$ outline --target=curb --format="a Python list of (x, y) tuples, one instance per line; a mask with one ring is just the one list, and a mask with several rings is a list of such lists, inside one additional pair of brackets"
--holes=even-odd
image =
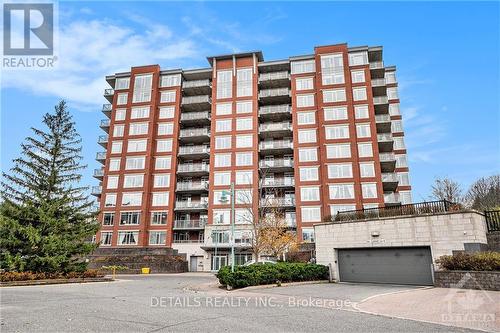
[(97, 282), (109, 282), (116, 281), (109, 277), (104, 277), (102, 278), (87, 278), (65, 279), (41, 280), (32, 280), (18, 281), (0, 282), (0, 287), (7, 287), (28, 286), (36, 286), (45, 285), (64, 284), (84, 283)]
[(282, 283), (279, 287), (277, 284), (273, 284), (261, 285), (245, 287), (246, 288), (231, 289), (231, 291), (243, 291), (259, 289), (264, 289), (277, 288), (284, 287), (301, 285), (320, 284), (330, 283), (329, 280), (316, 280), (314, 281), (304, 281), (294, 282)]

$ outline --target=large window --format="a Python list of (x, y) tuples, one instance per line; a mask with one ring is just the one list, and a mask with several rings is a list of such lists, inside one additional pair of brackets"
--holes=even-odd
[(339, 54), (321, 55), (322, 84), (325, 85), (337, 84), (341, 84), (345, 82), (344, 76), (343, 63), (343, 56), (340, 52)]
[(148, 123), (131, 123), (129, 126), (129, 135), (144, 135), (148, 133)]
[(363, 198), (377, 198), (377, 188), (376, 183), (362, 183), (362, 194)]
[(167, 212), (152, 212), (151, 217), (151, 225), (166, 225), (167, 221)]
[(170, 184), (170, 174), (157, 174), (155, 175), (154, 176), (154, 180), (153, 185), (155, 188), (164, 187), (168, 187)]
[(151, 100), (152, 82), (152, 74), (145, 74), (143, 75), (136, 75), (134, 80), (133, 103), (145, 102), (149, 102)]
[(353, 88), (353, 100), (356, 101), (366, 100), (367, 98), (367, 94), (366, 87), (356, 87), (358, 88)]
[(127, 152), (141, 152), (146, 151), (147, 141), (147, 139), (142, 139), (138, 140), (130, 140), (128, 141)]
[(166, 206), (168, 205), (169, 197), (169, 192), (156, 192), (152, 194), (152, 206)]
[[(247, 224), (252, 223), (253, 219), (252, 218), (252, 213), (247, 209), (236, 209), (235, 212), (235, 224)], [(240, 238), (240, 243), (243, 242), (247, 242), (241, 240), (242, 236), (238, 237), (237, 233), (235, 231), (235, 242), (238, 242), (238, 238)], [(249, 237), (245, 237), (248, 241), (249, 241)], [(249, 232), (250, 234), (250, 231), (246, 231)]]
[(113, 158), (109, 160), (109, 171), (116, 171), (120, 170), (120, 166), (121, 160), (120, 158)]
[(367, 143), (358, 143), (358, 153), (359, 157), (373, 157), (373, 153), (372, 144), (371, 142)]
[(118, 183), (119, 177), (117, 176), (108, 176), (107, 183), (107, 189), (117, 189), (118, 187)]
[(216, 115), (225, 115), (232, 114), (232, 103), (217, 103), (216, 106)]
[(171, 167), (171, 157), (169, 156), (165, 157), (156, 157), (155, 160), (155, 169), (157, 170), (170, 169)]
[(243, 68), (237, 70), (237, 97), (253, 96), (252, 95), (253, 86), (252, 83), (252, 72), (253, 72), (252, 68)]
[(236, 138), (236, 148), (251, 148), (253, 145), (253, 136), (251, 135), (237, 135)]
[(215, 154), (214, 166), (217, 167), (230, 167), (231, 165), (231, 154)]
[(302, 77), (296, 79), (296, 89), (297, 91), (304, 90), (309, 90), (314, 89), (313, 77)]
[(101, 223), (105, 226), (112, 226), (114, 225), (114, 221), (115, 213), (111, 212), (107, 212), (103, 213), (103, 223)]
[(344, 87), (340, 89), (324, 90), (323, 93), (323, 102), (325, 103), (340, 102), (346, 101), (346, 93)]
[(131, 110), (131, 119), (148, 118), (149, 116), (150, 111), (150, 107), (148, 106), (144, 107), (133, 107)]
[(249, 117), (247, 118), (236, 118), (236, 130), (238, 131), (247, 130), (251, 130), (253, 127), (253, 119)]
[(247, 113), (252, 113), (253, 109), (253, 102), (251, 101), (239, 101), (237, 102), (236, 103), (236, 113), (240, 114)]
[(126, 192), (122, 194), (122, 206), (141, 206), (142, 202), (142, 192)]
[(172, 150), (172, 139), (167, 139), (163, 140), (157, 140), (157, 147), (156, 151), (159, 152), (171, 152)]
[(391, 116), (400, 115), (400, 110), (399, 103), (390, 103), (389, 106), (389, 113)]
[(173, 75), (162, 75), (161, 78), (160, 87), (171, 87), (180, 86), (181, 84), (181, 74), (177, 74)]
[(230, 185), (231, 179), (231, 173), (229, 172), (214, 172), (213, 174), (214, 180), (213, 185), (217, 186), (226, 185)]
[(313, 228), (303, 228), (302, 231), (302, 238), (303, 242), (308, 243), (315, 243), (314, 230)]
[(397, 168), (408, 167), (408, 164), (406, 154), (399, 154), (395, 155), (396, 162), (396, 166)]
[(247, 189), (249, 190), (236, 190), (235, 193), (235, 203), (238, 204), (252, 204), (253, 198), (251, 189)]
[(301, 201), (319, 201), (320, 199), (320, 194), (319, 187), (315, 186), (316, 187), (301, 187), (300, 189)]
[(112, 232), (101, 232), (101, 238), (100, 245), (103, 246), (110, 246), (112, 241)]
[(160, 103), (170, 103), (175, 102), (176, 96), (176, 91), (174, 90), (169, 90), (167, 91), (162, 91), (160, 97)]
[(144, 175), (142, 174), (138, 174), (136, 175), (125, 175), (124, 178), (124, 182), (123, 187), (125, 188), (129, 188), (142, 187), (143, 185)]
[(232, 70), (225, 70), (221, 71), (217, 71), (217, 88), (216, 95), (217, 99), (230, 98), (232, 97)]
[(355, 118), (358, 119), (364, 119), (369, 118), (369, 112), (368, 105), (356, 105), (355, 107), (354, 105), (355, 111)]
[(117, 78), (116, 81), (115, 86), (115, 90), (129, 89), (130, 79), (131, 78), (128, 77), (124, 78)]
[(140, 217), (141, 213), (139, 212), (122, 212), (120, 216), (120, 225), (136, 225), (140, 224)]
[(398, 99), (398, 92), (396, 87), (390, 87), (388, 88), (387, 89), (387, 95), (388, 99)]
[(114, 193), (107, 193), (105, 197), (105, 207), (112, 207), (116, 206), (117, 195)]
[(410, 184), (409, 173), (407, 172), (398, 172), (397, 175), (399, 183), (398, 185), (403, 186), (409, 186)]
[(330, 205), (330, 212), (332, 216), (335, 216), (338, 212), (347, 211), (351, 211), (356, 209), (356, 206), (354, 205)]
[(231, 136), (217, 136), (219, 137), (215, 137), (215, 149), (227, 149), (231, 148)]
[(308, 162), (317, 161), (318, 159), (317, 148), (300, 148), (299, 151), (299, 162)]
[(236, 166), (249, 166), (253, 165), (253, 153), (251, 152), (239, 152), (237, 153), (236, 154)]
[(174, 118), (175, 112), (175, 106), (165, 106), (159, 108), (159, 118), (162, 119), (169, 119)]
[(312, 143), (316, 142), (316, 130), (314, 129), (312, 130), (299, 130), (298, 133), (298, 143)]
[(113, 137), (123, 137), (124, 133), (124, 125), (114, 125), (113, 132)]
[(341, 178), (351, 178), (353, 177), (352, 164), (350, 163), (344, 163), (340, 164), (329, 164), (328, 167), (328, 178), (332, 179)]
[(406, 147), (405, 148), (404, 138), (402, 137), (393, 137), (394, 143), (394, 149), (397, 150), (405, 149)]
[(128, 97), (128, 93), (120, 93), (118, 94), (117, 95), (117, 105), (123, 105), (127, 104)]
[(158, 126), (158, 130), (157, 134), (160, 135), (172, 135), (173, 133), (173, 123), (159, 123)]
[(231, 221), (231, 214), (230, 210), (213, 210), (213, 223), (216, 224), (229, 224)]
[(360, 175), (362, 178), (375, 177), (375, 173), (374, 164), (373, 162), (362, 162), (364, 163), (359, 163), (360, 169)]
[(291, 74), (297, 74), (315, 72), (315, 63), (314, 58), (310, 60), (296, 61), (292, 61), (291, 64)]
[(371, 135), (370, 124), (357, 124), (356, 127), (356, 133), (358, 138), (362, 138), (371, 137)]
[(232, 129), (232, 119), (219, 119), (221, 120), (216, 120), (216, 132), (230, 132)]
[(324, 111), (324, 117), (325, 121), (338, 120), (347, 120), (348, 118), (347, 107), (345, 106), (341, 106), (339, 107), (327, 107), (323, 109)]
[(126, 116), (126, 109), (116, 109), (115, 114), (115, 121), (121, 121), (125, 120)]
[(303, 207), (305, 206), (301, 207), (301, 212), (302, 222), (320, 222), (321, 220), (321, 208), (319, 207)]
[(349, 126), (347, 125), (338, 125), (336, 126), (326, 126), (325, 129), (325, 135), (326, 139), (344, 139), (349, 138)]
[(306, 112), (302, 111), (301, 112), (297, 112), (297, 124), (300, 125), (310, 125), (315, 124), (315, 113), (314, 111), (310, 112)]
[(352, 184), (332, 184), (330, 185), (329, 186), (329, 191), (330, 199), (354, 199), (354, 185)]
[(403, 132), (403, 127), (402, 120), (392, 120), (391, 125), (391, 132), (395, 133), (399, 132)]
[(361, 51), (363, 52), (357, 52), (349, 53), (349, 65), (351, 66), (364, 65), (368, 64), (368, 55), (366, 51)]
[(333, 145), (326, 145), (327, 157), (328, 159), (341, 158), (349, 158), (351, 157), (351, 153), (350, 144), (335, 144)]
[(299, 169), (300, 181), (317, 181), (319, 180), (318, 167), (314, 166), (315, 167), (300, 167)]
[(138, 243), (138, 231), (122, 231), (118, 232), (118, 245), (137, 245)]
[(165, 245), (166, 243), (166, 232), (164, 231), (150, 231), (149, 234), (149, 245)]
[(297, 95), (296, 97), (297, 107), (312, 107), (315, 105), (314, 98), (314, 94), (305, 94), (301, 95)]
[(238, 185), (249, 185), (253, 183), (253, 172), (251, 171), (236, 171), (236, 182), (234, 182)]
[(352, 71), (351, 73), (352, 83), (360, 83), (365, 82), (365, 74), (364, 70), (361, 70), (357, 71)]

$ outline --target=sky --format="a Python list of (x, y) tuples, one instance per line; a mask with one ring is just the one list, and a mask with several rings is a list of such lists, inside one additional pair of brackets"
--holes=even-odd
[(464, 190), (479, 177), (491, 175), (500, 171), (499, 52), (499, 2), (196, 2), (78, 2), (58, 3), (59, 36), (58, 67), (52, 70), (4, 71), (1, 75), (1, 170), (8, 170), (19, 153), (23, 139), (31, 134), (30, 126), (39, 127), (44, 113), (52, 111), (60, 99), (66, 99), (83, 140), (84, 161), (88, 166), (83, 175), (83, 185), (99, 185), (92, 175), (93, 169), (102, 166), (94, 160), (96, 152), (103, 150), (97, 143), (97, 137), (103, 134), (98, 122), (105, 117), (100, 111), (102, 103), (107, 103), (102, 94), (107, 85), (105, 75), (129, 70), (131, 66), (158, 64), (164, 69), (208, 67), (207, 56), (262, 49), (265, 60), (279, 60), (293, 55), (312, 54), (314, 46), (347, 43), (351, 46), (382, 46), (385, 65), (396, 65), (413, 194), (413, 201), (429, 200), (431, 185), (436, 177), (449, 177), (461, 183)]

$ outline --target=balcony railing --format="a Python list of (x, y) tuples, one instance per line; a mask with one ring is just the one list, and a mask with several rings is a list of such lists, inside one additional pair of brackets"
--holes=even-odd
[(373, 97), (373, 100), (374, 104), (378, 105), (381, 104), (388, 104), (388, 100), (387, 96), (376, 96), (378, 97)]
[(272, 160), (261, 160), (259, 163), (260, 167), (263, 168), (282, 167), (293, 167), (294, 165), (293, 160), (287, 159), (276, 159)]
[(388, 133), (379, 133), (378, 135), (377, 133), (377, 138), (378, 142), (392, 142), (393, 140), (392, 134)]
[(287, 104), (283, 104), (281, 105), (277, 105), (263, 106), (259, 108), (259, 115), (277, 114), (282, 113), (291, 113), (291, 106)]
[(186, 138), (202, 136), (210, 136), (210, 132), (208, 128), (194, 128), (192, 129), (181, 129), (180, 132), (180, 138)]
[(207, 219), (202, 219), (200, 220), (175, 220), (174, 223), (174, 229), (203, 229), (207, 223)]
[(178, 182), (176, 187), (177, 191), (199, 190), (208, 190), (208, 182), (201, 182), (197, 183), (189, 182)]
[(264, 141), (260, 142), (259, 147), (261, 149), (272, 149), (289, 148), (293, 148), (293, 142), (291, 141), (280, 140), (276, 140), (274, 141)]
[(103, 104), (102, 108), (102, 112), (110, 112), (112, 109), (112, 105), (110, 104)]
[(176, 201), (175, 206), (175, 208), (185, 209), (183, 208), (192, 209), (204, 209), (208, 207), (208, 202), (201, 202), (203, 201), (196, 202), (190, 201), (192, 202), (186, 201)]
[(106, 158), (106, 152), (100, 152), (96, 153), (96, 160), (105, 160)]
[(280, 198), (262, 198), (260, 201), (260, 205), (263, 207), (270, 207), (291, 206), (295, 206), (295, 198), (287, 198), (284, 197)]
[(112, 96), (114, 93), (114, 89), (110, 88), (106, 89), (104, 91), (104, 96)]
[(485, 216), (487, 228), (488, 232), (500, 231), (500, 210), (494, 210), (492, 211), (485, 211)]
[(382, 182), (398, 182), (398, 178), (396, 174), (394, 173), (383, 173), (381, 174), (382, 178)]
[(384, 65), (382, 61), (378, 61), (376, 62), (370, 62), (369, 66), (371, 70), (372, 69), (379, 69), (384, 68)]
[(100, 123), (100, 127), (109, 127), (110, 125), (110, 119), (102, 119)]
[(278, 80), (289, 79), (290, 77), (289, 73), (286, 71), (283, 71), (279, 72), (263, 73), (259, 75), (259, 82), (273, 80)]
[(290, 94), (290, 89), (288, 88), (275, 88), (273, 89), (266, 89), (260, 90), (259, 94), (259, 98), (273, 97), (280, 96), (289, 96)]
[(390, 116), (386, 114), (377, 114), (376, 116), (375, 114), (376, 123), (384, 123), (391, 122)]
[(262, 183), (262, 185), (266, 187), (273, 186), (294, 186), (294, 179), (292, 178), (277, 178), (275, 179), (264, 179)]
[(104, 175), (104, 169), (100, 168), (98, 169), (94, 169), (93, 176), (96, 178), (102, 178)]
[(184, 88), (193, 88), (210, 86), (210, 80), (206, 79), (202, 79), (204, 80), (199, 80), (183, 81), (182, 86)]
[(201, 111), (203, 112), (185, 112), (181, 113), (180, 121), (201, 120), (210, 119), (210, 112), (206, 111)]
[(180, 146), (179, 149), (179, 154), (187, 154), (185, 155), (194, 154), (202, 154), (209, 153), (209, 147), (204, 145), (197, 145), (195, 146)]
[(100, 135), (98, 138), (98, 143), (100, 144), (104, 144), (108, 142), (108, 135)]
[(180, 172), (199, 172), (204, 171), (208, 172), (209, 170), (209, 165), (207, 164), (182, 164), (182, 163), (178, 165), (178, 167), (177, 171)]
[(259, 129), (259, 130), (263, 132), (266, 131), (275, 131), (290, 130), (293, 128), (292, 127), (291, 123), (285, 122), (283, 123), (266, 123), (260, 124)]
[(372, 87), (376, 87), (385, 86), (386, 84), (386, 80), (384, 78), (380, 78), (378, 79), (372, 79), (371, 83)]
[(91, 192), (92, 195), (96, 196), (100, 196), (102, 192), (102, 186), (93, 186)]
[(395, 154), (393, 153), (380, 153), (379, 156), (380, 161), (383, 162), (391, 162), (395, 161)]
[(189, 96), (183, 97), (181, 103), (182, 105), (195, 104), (207, 103), (211, 103), (211, 97), (210, 99), (209, 95), (199, 95), (197, 96)]
[(391, 204), (400, 203), (399, 194), (397, 193), (385, 193), (384, 196), (384, 202), (387, 204)]
[(189, 239), (185, 239), (181, 240), (177, 239), (174, 239), (173, 242), (175, 244), (195, 244), (204, 243), (204, 240), (202, 239), (193, 239), (195, 240)]

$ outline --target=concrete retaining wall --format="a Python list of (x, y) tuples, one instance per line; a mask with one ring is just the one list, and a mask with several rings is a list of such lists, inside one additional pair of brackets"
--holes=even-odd
[(500, 291), (500, 272), (496, 271), (437, 271), (434, 273), (435, 281), (434, 285), (437, 287), (448, 288), (475, 289), (489, 290)]

